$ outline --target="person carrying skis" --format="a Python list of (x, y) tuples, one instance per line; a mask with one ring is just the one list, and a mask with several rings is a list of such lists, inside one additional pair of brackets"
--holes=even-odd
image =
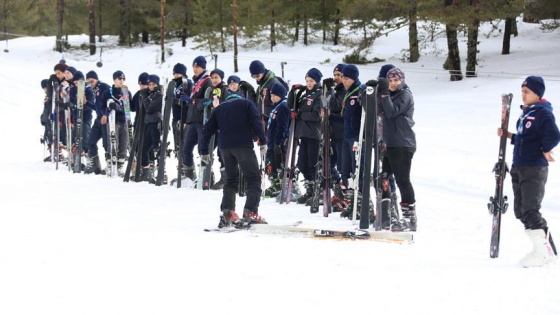
[(387, 72), (387, 78), (380, 78), (377, 85), (378, 97), (378, 101), (381, 107), (383, 114), (383, 127), (387, 132), (383, 132), (383, 140), (386, 146), (385, 159), (383, 165), (383, 172), (394, 175), (401, 197), (400, 205), (403, 218), (399, 222), (394, 222), (391, 226), (391, 230), (398, 231), (406, 231), (404, 230), (416, 231), (417, 227), (416, 202), (414, 190), (410, 179), (410, 175), (412, 159), (416, 150), (416, 139), (414, 131), (412, 129), (415, 123), (413, 119), (414, 109), (414, 102), (412, 93), (405, 82), (405, 75), (399, 68), (393, 68)]
[(270, 180), (271, 186), (265, 190), (265, 196), (270, 197), (275, 197), (280, 193), (281, 185), (281, 175), (284, 167), (283, 162), (286, 151), (286, 141), (289, 135), (290, 118), (291, 112), (286, 102), (287, 91), (282, 84), (276, 84), (271, 87), (271, 99), (275, 107), (270, 114), (267, 125), (267, 140), (268, 138), (266, 161), (267, 168), (266, 170)]
[(108, 138), (106, 124), (106, 120), (102, 125), (101, 121), (104, 114), (100, 105), (99, 101), (102, 95), (111, 88), (108, 84), (100, 81), (96, 72), (92, 70), (86, 74), (86, 81), (93, 91), (93, 99), (95, 103), (96, 118), (93, 123), (93, 124), (87, 145), (89, 152), (89, 158), (84, 173), (87, 174), (93, 173), (97, 175), (101, 174), (105, 174), (101, 166), (99, 157), (97, 144), (101, 138), (105, 152), (108, 152)]
[[(548, 175), (548, 163), (554, 161), (552, 149), (557, 146), (560, 141), (560, 133), (553, 114), (551, 103), (544, 99), (545, 85), (543, 78), (539, 76), (529, 76), (522, 82), (521, 89), (523, 104), (521, 108), (522, 112), (517, 122), (517, 133), (507, 132), (507, 136), (514, 146), (512, 167), (510, 171), (514, 196), (514, 216), (523, 223), (526, 233), (533, 245), (533, 249), (519, 261), (523, 267), (536, 267), (557, 261), (557, 252), (548, 226), (540, 211)], [(499, 127), (497, 136), (502, 136), (503, 130)]]
[(203, 118), (204, 107), (212, 104), (212, 99), (205, 99), (205, 90), (211, 86), (211, 81), (209, 73), (206, 69), (207, 62), (204, 56), (198, 56), (193, 61), (193, 82), (194, 86), (190, 97), (191, 101), (187, 102), (188, 108), (186, 122), (189, 126), (187, 129), (183, 145), (183, 164), (182, 168), (185, 176), (194, 181), (196, 180), (193, 151), (195, 146), (199, 144), (202, 136)]
[(150, 167), (150, 160), (156, 158), (151, 154), (159, 147), (160, 137), (160, 133), (159, 126), (162, 121), (162, 104), (163, 96), (160, 87), (160, 78), (156, 75), (153, 74), (148, 76), (148, 90), (145, 97), (142, 98), (142, 104), (144, 113), (144, 136), (142, 150), (141, 167), (142, 165), (141, 180), (144, 181), (150, 181), (153, 177), (153, 173)]
[(133, 127), (136, 128), (137, 125), (139, 109), (142, 103), (142, 99), (147, 95), (148, 87), (148, 80), (149, 74), (146, 72), (142, 72), (138, 78), (138, 84), (139, 90), (135, 92), (132, 98), (130, 105), (131, 112), (136, 112), (135, 118), (133, 123)]
[[(262, 122), (264, 127), (266, 128), (266, 123), (270, 114), (274, 107), (271, 100), (270, 95), (270, 89), (273, 85), (278, 84), (284, 84), (283, 79), (282, 81), (271, 71), (265, 68), (264, 64), (260, 60), (255, 60), (251, 62), (249, 69), (251, 76), (255, 80), (258, 85), (256, 93), (256, 102), (257, 108), (262, 116)], [(284, 85), (287, 90), (288, 86)]]
[[(214, 109), (203, 129), (203, 134), (200, 146), (201, 160), (208, 163), (210, 159), (209, 150), (209, 143), (212, 136), (218, 132), (218, 144), (224, 160), (226, 180), (223, 189), (223, 196), (220, 208), (221, 212), (220, 221), (218, 227), (233, 225), (238, 226), (244, 224), (267, 223), (259, 214), (258, 210), (261, 194), (261, 176), (256, 155), (254, 151), (253, 137), (257, 136), (260, 144), (260, 152), (263, 156), (267, 152), (266, 139), (261, 120), (261, 116), (253, 102), (242, 98), (235, 93), (228, 96), (225, 102)], [(246, 178), (247, 186), (247, 195), (243, 213), (243, 220), (241, 220), (235, 211), (236, 194), (239, 188), (239, 172), (240, 168)]]
[(300, 204), (305, 204), (308, 199), (312, 197), (315, 183), (316, 164), (318, 160), (319, 148), (321, 136), (321, 113), (324, 99), (320, 85), (322, 74), (317, 68), (312, 68), (305, 74), (305, 90), (297, 101), (297, 108), (295, 128), (295, 138), (300, 140), (299, 146), (297, 166), (304, 178), (306, 191), (297, 201)]
[[(189, 108), (189, 104), (192, 102), (191, 95), (193, 83), (186, 74), (187, 68), (183, 63), (177, 63), (173, 68), (173, 79), (175, 83), (174, 99), (172, 107), (172, 125), (174, 141), (174, 149), (177, 157), (181, 154), (185, 156), (184, 150), (186, 148), (178, 143), (186, 138), (187, 127), (186, 120)], [(179, 147), (180, 147), (183, 152), (179, 152)], [(178, 167), (182, 167), (180, 164)]]
[[(95, 108), (94, 99), (94, 95), (93, 91), (90, 86), (86, 82), (84, 92), (83, 112), (82, 123), (82, 133), (83, 153), (87, 155), (89, 151), (87, 144), (91, 133), (93, 116), (93, 111)], [(72, 121), (76, 121), (78, 116), (77, 107), (77, 103), (78, 81), (85, 80), (83, 73), (80, 71), (76, 71), (73, 76), (73, 85), (70, 92), (70, 98), (73, 105), (72, 110)], [(74, 135), (75, 138), (77, 135)]]

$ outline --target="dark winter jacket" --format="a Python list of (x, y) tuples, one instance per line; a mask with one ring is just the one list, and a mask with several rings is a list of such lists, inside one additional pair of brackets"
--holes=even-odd
[(203, 123), (203, 113), (205, 105), (211, 103), (211, 99), (205, 99), (205, 92), (208, 87), (211, 87), (211, 80), (208, 71), (206, 71), (199, 77), (193, 77), (193, 82), (194, 86), (191, 94), (192, 102), (190, 105), (188, 110), (186, 124), (195, 123)]
[(208, 145), (211, 137), (218, 131), (220, 131), (218, 137), (219, 148), (224, 149), (241, 148), (239, 147), (254, 148), (253, 138), (257, 135), (259, 143), (267, 143), (261, 119), (261, 116), (253, 102), (236, 96), (228, 99), (219, 106), (215, 108), (206, 124), (204, 124), (202, 135), (202, 140), (200, 146), (200, 153), (204, 155), (208, 154)]
[[(96, 101), (96, 107), (97, 111), (102, 115), (109, 116), (110, 110), (108, 107), (109, 100), (113, 100), (117, 105), (115, 120), (118, 123), (125, 123), (126, 121), (124, 109), (121, 99), (124, 95), (121, 89), (114, 86), (114, 85), (104, 92)], [(129, 91), (126, 91), (130, 99), (132, 99)]]
[[(174, 127), (180, 119), (184, 123), (186, 123), (188, 114), (189, 107), (187, 103), (183, 102), (175, 96), (173, 100), (172, 115), (172, 120)], [(174, 96), (180, 95), (182, 92), (188, 94), (186, 95), (191, 95), (193, 87), (193, 83), (189, 78), (182, 77), (174, 80), (176, 82)], [(181, 109), (182, 105), (184, 105), (183, 110), (181, 114)]]
[(360, 103), (361, 84), (359, 81), (356, 81), (350, 88), (345, 95), (343, 99), (342, 106), (343, 117), (344, 123), (344, 138), (355, 138), (359, 136), (360, 126), (361, 121), (362, 107)]
[(257, 81), (258, 87), (256, 92), (257, 96), (257, 100), (256, 104), (259, 112), (262, 115), (267, 119), (274, 107), (273, 103), (270, 97), (270, 90), (273, 85), (278, 84), (283, 84), (275, 75), (271, 70), (267, 70), (264, 74), (261, 80)]
[(137, 125), (138, 120), (139, 116), (139, 111), (140, 107), (147, 95), (149, 90), (147, 88), (140, 90), (139, 90), (135, 93), (130, 104), (131, 104), (131, 111), (136, 113), (133, 125), (134, 125), (135, 128)]
[(54, 104), (53, 99), (56, 100), (59, 94), (58, 89), (65, 80), (59, 80), (53, 73), (49, 78), (46, 95), (47, 98), (44, 103), (44, 107), (42, 116), (41, 120), (50, 119), (53, 109)]
[(104, 114), (105, 113), (102, 109), (101, 105), (98, 101), (105, 92), (110, 90), (111, 88), (112, 87), (107, 84), (99, 81), (98, 82), (95, 88), (93, 88), (95, 104), (95, 109), (97, 117), (96, 119), (100, 119)]
[(330, 134), (332, 139), (344, 139), (344, 120), (342, 116), (342, 108), (343, 110), (342, 102), (346, 93), (346, 91), (342, 83), (340, 83), (335, 86), (334, 91), (331, 90), (327, 96), (329, 104), (330, 115), (329, 116), (329, 124)]
[(289, 135), (289, 131), (291, 111), (288, 107), (286, 99), (282, 99), (275, 107), (270, 114), (268, 121), (267, 133), (268, 143), (268, 150), (272, 150), (276, 144), (283, 145), (288, 137)]
[[(92, 121), (93, 111), (95, 110), (94, 93), (90, 86), (86, 83), (84, 92), (86, 99), (85, 103), (83, 105), (83, 123), (91, 123)], [(72, 120), (76, 123), (78, 114), (77, 109), (77, 86), (72, 87), (70, 97), (72, 105)]]
[(513, 166), (517, 167), (526, 166), (548, 166), (548, 162), (544, 157), (543, 153), (551, 151), (560, 141), (560, 133), (555, 121), (555, 118), (552, 112), (552, 105), (544, 99), (534, 105), (526, 108), (522, 107), (523, 113), (517, 121), (517, 133), (513, 135), (511, 142), (514, 146), (513, 159)]
[(326, 100), (322, 94), (322, 89), (315, 85), (314, 89), (305, 91), (298, 100), (297, 111), (297, 116), (295, 126), (295, 138), (306, 138), (320, 140), (321, 136), (321, 109), (326, 102)]
[(160, 89), (156, 87), (156, 90), (152, 92), (151, 90), (148, 94), (143, 100), (143, 107), (145, 115), (144, 117), (144, 121), (146, 125), (152, 123), (158, 123), (162, 121), (162, 108), (163, 96)]
[(416, 148), (416, 140), (414, 131), (412, 129), (415, 123), (413, 119), (414, 109), (414, 102), (412, 93), (406, 84), (403, 83), (396, 91), (391, 91), (389, 97), (384, 97), (380, 98), (380, 101), (383, 113), (383, 139), (387, 146), (388, 147), (403, 147)]

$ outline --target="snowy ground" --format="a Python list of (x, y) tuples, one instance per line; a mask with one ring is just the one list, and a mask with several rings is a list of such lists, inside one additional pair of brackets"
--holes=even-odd
[[(441, 67), (445, 56), (429, 53), (447, 46), (439, 39), (416, 64), (401, 63), (398, 56), (406, 44), (407, 33), (401, 31), (376, 41), (372, 54), (402, 68), (415, 96), (418, 150), (414, 159), (412, 177), (418, 201), (419, 228), (413, 245), (256, 236), (249, 233), (219, 234), (204, 233), (203, 229), (217, 225), (221, 192), (155, 187), (146, 183), (124, 183), (101, 176), (77, 175), (42, 162), (43, 148), (38, 141), (43, 131), (39, 123), (43, 95), (38, 82), (49, 76), (61, 56), (51, 50), (54, 38), (21, 38), (10, 42), (10, 52), (0, 55), (0, 100), (3, 153), (0, 157), (0, 227), (0, 314), (214, 314), (218, 313), (275, 314), (381, 312), (431, 314), (560, 314), (560, 270), (558, 265), (534, 269), (521, 269), (516, 262), (531, 248), (511, 210), (503, 217), (502, 244), (499, 259), (489, 259), (490, 218), (485, 206), (494, 189), (492, 167), (497, 160), (500, 93), (514, 93), (510, 130), (519, 114), (520, 84), (525, 76), (535, 74), (545, 77), (547, 87), (545, 96), (553, 105), (560, 105), (560, 67), (557, 62), (560, 32), (543, 33), (533, 25), (519, 24), (520, 36), (512, 39), (512, 55), (501, 56), (501, 37), (481, 38), (478, 77), (451, 83)], [(123, 70), (129, 79), (127, 83), (134, 91), (136, 76), (144, 71), (169, 78), (174, 63), (181, 62), (190, 65), (195, 55), (206, 54), (173, 44), (174, 53), (165, 64), (157, 64), (158, 46), (128, 49), (106, 49), (103, 54), (103, 68), (94, 67), (99, 56), (90, 57), (83, 53), (65, 53), (66, 61), (83, 72), (95, 69), (103, 81), (110, 82), (112, 71)], [(286, 60), (285, 77), (293, 83), (303, 82), (306, 70), (317, 66), (327, 77), (343, 56), (316, 45), (309, 47), (280, 47), (273, 53), (266, 51), (241, 52), (239, 76), (249, 81), (248, 64), (254, 59), (260, 59), (271, 69), (280, 75), (280, 62)], [(351, 222), (334, 214), (328, 218), (310, 214), (307, 207), (292, 204), (280, 206), (270, 199), (261, 203), (260, 212), (271, 224), (288, 224), (301, 219), (307, 227), (353, 229)], [(560, 168), (555, 162), (551, 165), (543, 211), (553, 231), (560, 231)], [(360, 67), (362, 81), (376, 77), (382, 63)], [(218, 66), (229, 76), (233, 70), (230, 53), (220, 55)], [(72, 36), (72, 44), (87, 42), (86, 36)], [(462, 53), (466, 52), (466, 40), (460, 40)], [(509, 179), (505, 194), (512, 196)], [(245, 199), (239, 198), (238, 211)]]

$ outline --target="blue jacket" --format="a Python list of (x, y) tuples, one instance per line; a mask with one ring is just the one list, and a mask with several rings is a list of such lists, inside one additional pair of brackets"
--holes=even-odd
[(329, 95), (327, 96), (329, 104), (330, 115), (329, 116), (329, 124), (330, 134), (332, 139), (344, 139), (344, 120), (342, 116), (342, 102), (346, 92), (342, 83), (339, 83), (334, 87), (334, 91), (329, 91)]
[(361, 92), (362, 87), (360, 82), (356, 81), (349, 89), (344, 97), (344, 100), (342, 105), (343, 109), (342, 108), (344, 123), (344, 138), (355, 138), (359, 136), (360, 126), (361, 120), (362, 108), (359, 96)]
[(412, 129), (415, 124), (413, 119), (414, 109), (414, 102), (412, 93), (406, 84), (402, 83), (397, 90), (390, 92), (390, 97), (381, 98), (380, 103), (383, 113), (383, 139), (387, 147), (403, 147), (416, 148), (416, 139), (414, 131)]
[[(191, 80), (182, 76), (180, 79), (173, 79), (176, 81), (176, 85), (174, 93), (175, 99), (173, 100), (172, 113), (172, 120), (174, 127), (179, 120), (186, 124), (186, 120), (189, 108), (188, 104), (184, 104), (180, 99), (176, 98), (183, 92), (190, 96), (192, 92), (193, 84)], [(181, 105), (184, 105), (183, 110), (181, 114)], [(177, 82), (180, 84), (177, 87)]]
[[(111, 99), (118, 104), (116, 111), (115, 121), (118, 123), (125, 123), (126, 121), (125, 115), (124, 108), (120, 99), (124, 96), (122, 91), (120, 88), (116, 88), (114, 85), (104, 92), (100, 97), (96, 99), (96, 112), (99, 114), (108, 116), (110, 111), (108, 107), (108, 101)], [(129, 91), (127, 92), (129, 99), (132, 99), (131, 93)]]
[(111, 86), (105, 83), (99, 81), (96, 86), (97, 87), (93, 88), (94, 95), (95, 109), (97, 117), (96, 119), (100, 119), (104, 114), (98, 102), (101, 98), (102, 94), (106, 91), (110, 90)]
[[(86, 83), (84, 92), (85, 94), (86, 100), (83, 105), (84, 106), (83, 111), (83, 123), (91, 123), (92, 119), (92, 114), (95, 108), (94, 93), (90, 86)], [(77, 118), (77, 86), (72, 86), (70, 97), (72, 105), (72, 116), (74, 122)]]
[(552, 112), (552, 105), (544, 99), (534, 105), (526, 108), (521, 107), (523, 111), (517, 122), (517, 133), (513, 135), (511, 142), (514, 146), (513, 159), (513, 166), (517, 167), (524, 166), (548, 166), (548, 162), (542, 153), (551, 151), (560, 141), (560, 132), (555, 122), (555, 118)]
[(259, 143), (267, 143), (263, 125), (261, 120), (261, 116), (253, 102), (245, 99), (239, 98), (238, 94), (232, 94), (230, 98), (214, 109), (207, 123), (203, 125), (202, 138), (200, 145), (200, 152), (202, 156), (208, 154), (208, 145), (211, 137), (219, 130), (218, 139), (218, 143), (219, 149), (228, 149), (245, 147), (250, 148), (254, 147), (253, 139), (255, 135), (259, 138)]
[(288, 137), (289, 133), (291, 110), (288, 108), (286, 99), (282, 99), (274, 108), (270, 114), (268, 121), (268, 132), (267, 136), (268, 140), (268, 149), (271, 150), (274, 148), (275, 144), (283, 145), (285, 141)]
[(326, 104), (326, 100), (322, 93), (322, 89), (316, 84), (312, 90), (305, 89), (305, 91), (297, 101), (297, 116), (295, 126), (295, 138), (305, 138), (319, 140), (321, 139), (321, 109)]
[(199, 77), (193, 77), (193, 83), (194, 85), (192, 89), (191, 96), (192, 102), (189, 106), (187, 114), (186, 122), (187, 124), (194, 123), (198, 123), (203, 124), (203, 119), (204, 105), (208, 100), (212, 99), (205, 99), (205, 93), (208, 88), (212, 86), (212, 83), (208, 71), (206, 71)]

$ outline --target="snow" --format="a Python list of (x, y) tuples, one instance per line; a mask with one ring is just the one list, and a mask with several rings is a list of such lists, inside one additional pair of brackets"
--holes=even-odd
[[(519, 36), (512, 39), (512, 54), (501, 56), (501, 36), (480, 37), (479, 77), (451, 83), (441, 65), (446, 57), (437, 51), (447, 46), (442, 38), (424, 50), (419, 63), (401, 63), (400, 50), (406, 48), (407, 35), (404, 29), (376, 41), (371, 54), (401, 67), (414, 94), (418, 149), (413, 161), (412, 180), (417, 196), (419, 226), (414, 245), (356, 241), (338, 241), (259, 235), (243, 232), (230, 234), (204, 233), (202, 229), (217, 226), (221, 192), (157, 187), (144, 183), (128, 183), (102, 176), (78, 175), (42, 162), (43, 148), (38, 141), (44, 130), (39, 123), (43, 95), (39, 81), (49, 76), (61, 55), (52, 51), (53, 37), (22, 38), (9, 41), (10, 52), (0, 55), (0, 102), (3, 150), (0, 161), (0, 264), (0, 314), (213, 314), (226, 312), (236, 314), (329, 314), (365, 312), (382, 312), (428, 314), (560, 314), (559, 264), (523, 270), (517, 262), (531, 247), (521, 224), (514, 218), (512, 205), (503, 218), (500, 258), (489, 259), (490, 218), (486, 205), (494, 190), (493, 164), (497, 161), (500, 93), (514, 93), (510, 130), (514, 129), (520, 98), (520, 84), (527, 75), (542, 75), (547, 83), (545, 97), (554, 105), (560, 104), (559, 31), (544, 33), (534, 25), (519, 23)], [(178, 42), (167, 44), (175, 52), (160, 65), (158, 45), (131, 48), (105, 47), (102, 68), (94, 66), (100, 56), (90, 56), (84, 51), (65, 52), (66, 62), (85, 73), (93, 68), (104, 82), (111, 82), (111, 73), (123, 69), (134, 92), (136, 76), (144, 71), (169, 78), (174, 64), (180, 62), (189, 66), (196, 55), (208, 53), (182, 48)], [(306, 70), (316, 66), (327, 78), (336, 64), (342, 61), (343, 54), (316, 43), (311, 46), (279, 46), (273, 53), (266, 50), (241, 51), (238, 76), (252, 83), (247, 67), (253, 59), (261, 59), (268, 68), (280, 74), (280, 61), (286, 61), (285, 78), (292, 83), (303, 83)], [(262, 201), (259, 212), (272, 224), (288, 224), (302, 219), (304, 227), (352, 229), (357, 227), (334, 213), (327, 219), (298, 204), (280, 205), (269, 199)], [(552, 162), (542, 211), (553, 232), (560, 230), (560, 168)], [(382, 63), (360, 66), (362, 82), (376, 77)], [(229, 76), (233, 71), (232, 53), (219, 54), (219, 67)], [(69, 37), (74, 46), (88, 41), (86, 35)], [(513, 203), (509, 176), (505, 191)], [(460, 38), (461, 52), (465, 55), (466, 39)], [(175, 161), (171, 158), (168, 172), (173, 174)], [(244, 198), (238, 198), (238, 211), (242, 210)], [(208, 59), (208, 69), (214, 68), (214, 60)], [(513, 148), (508, 146), (508, 161)]]

